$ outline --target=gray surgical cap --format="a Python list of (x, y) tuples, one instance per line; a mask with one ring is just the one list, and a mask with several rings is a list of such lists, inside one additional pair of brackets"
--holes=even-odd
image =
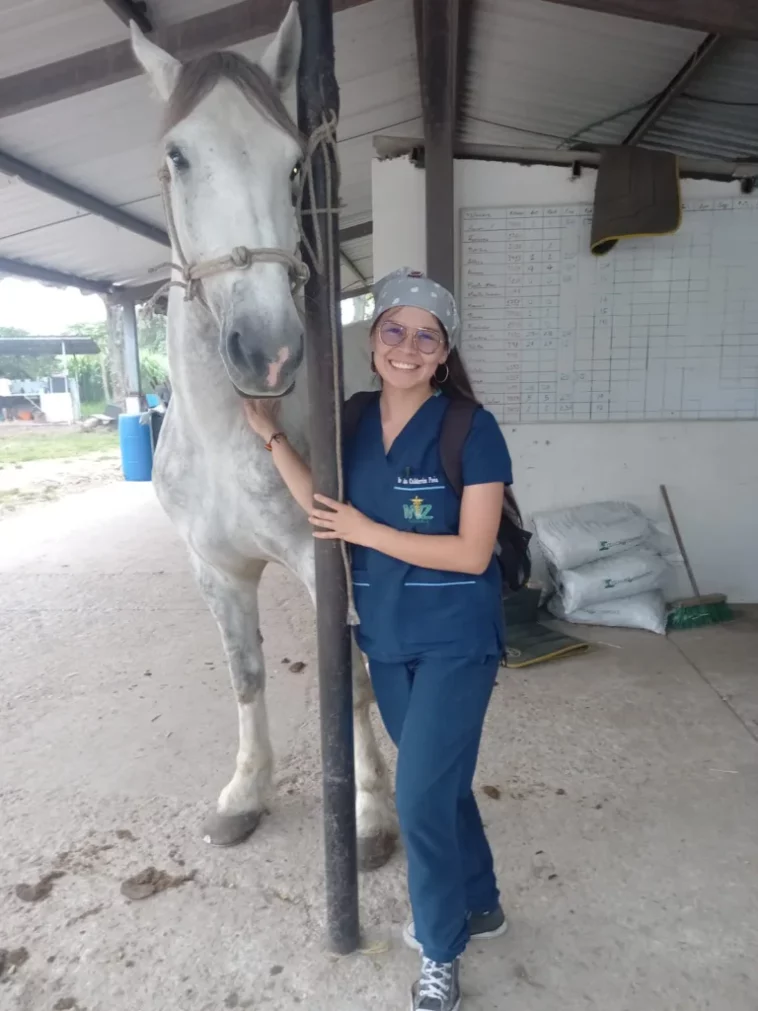
[(420, 272), (406, 267), (390, 273), (378, 281), (374, 287), (375, 307), (371, 326), (387, 310), (397, 306), (410, 306), (426, 310), (437, 318), (446, 332), (448, 344), (451, 348), (457, 346), (460, 330), (460, 321), (454, 297), (449, 291)]

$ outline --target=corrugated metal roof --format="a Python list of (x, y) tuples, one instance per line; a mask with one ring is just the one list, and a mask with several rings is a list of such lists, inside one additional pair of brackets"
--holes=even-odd
[(114, 281), (126, 284), (138, 284), (150, 280), (149, 268), (166, 260), (169, 255), (169, 251), (131, 232), (116, 227), (100, 218), (87, 214), (56, 222), (47, 227), (0, 239), (0, 256), (18, 259), (84, 277)]
[[(497, 143), (555, 147), (591, 123), (651, 97), (664, 87), (703, 37), (699, 33), (560, 6), (536, 0), (478, 0), (472, 30), (471, 73), (465, 101), (466, 122), (464, 139), (473, 143)], [(612, 131), (616, 140), (623, 136), (618, 126)]]
[[(101, 0), (4, 0), (0, 14), (0, 65), (4, 77), (121, 41), (127, 36), (124, 24)], [(227, 5), (219, 0), (150, 0), (149, 9), (154, 26), (158, 28), (183, 21)]]
[[(666, 85), (703, 37), (699, 33), (565, 7), (537, 0), (476, 0), (471, 55), (465, 100), (464, 139), (473, 143), (552, 148), (577, 140), (615, 144), (626, 135), (648, 101)], [(144, 78), (137, 78), (0, 120), (0, 147), (152, 223), (163, 224), (156, 177), (160, 111)], [(373, 0), (335, 16), (335, 49), (342, 104), (340, 126), (342, 225), (370, 219), (372, 139), (375, 134), (417, 136), (422, 132), (412, 0)], [(95, 278), (140, 283), (149, 278), (149, 269), (166, 258), (165, 249), (0, 175), (0, 254)], [(645, 143), (686, 153), (733, 158), (755, 154), (758, 147), (758, 108), (718, 104), (714, 102), (758, 102), (758, 43), (736, 42), (722, 48), (687, 90), (713, 102), (679, 98), (648, 136)], [(0, 15), (0, 65), (4, 76), (126, 38), (126, 28), (100, 0), (6, 0)], [(221, 8), (233, 0), (150, 0), (151, 16), (158, 27)], [(371, 240), (361, 239), (347, 245), (346, 251), (363, 275), (371, 277)], [(237, 47), (247, 57), (258, 58), (271, 37)], [(343, 266), (343, 283), (357, 283), (351, 270)]]
[(124, 26), (100, 0), (5, 0), (0, 11), (0, 65), (3, 75), (7, 76), (85, 52), (123, 39)]
[(25, 338), (6, 338), (0, 339), (0, 355), (20, 355), (34, 357), (53, 355), (64, 353), (71, 354), (95, 355), (100, 353), (100, 347), (92, 340), (87, 338), (55, 337), (43, 337), (34, 336)]
[[(164, 223), (157, 182), (160, 109), (145, 78), (139, 77), (0, 120), (0, 148), (150, 222)], [(421, 123), (411, 0), (377, 0), (339, 14), (334, 24), (337, 73), (341, 86), (340, 142), (342, 225), (348, 225), (371, 218), (370, 180), (373, 134), (416, 131)], [(124, 283), (139, 283), (149, 278), (148, 269), (167, 258), (164, 249), (0, 174), (0, 254), (72, 273)], [(157, 24), (182, 19), (222, 5), (212, 0), (161, 0), (150, 5)], [(250, 59), (259, 59), (271, 36), (236, 47)], [(95, 6), (106, 14), (117, 40), (125, 38), (126, 28), (97, 0)], [(370, 249), (362, 246), (357, 257), (370, 276)], [(71, 19), (79, 8), (92, 6), (85, 0), (66, 0)], [(39, 0), (41, 17), (49, 0)]]
[(349, 266), (343, 263), (342, 278), (342, 286), (343, 292), (349, 288), (361, 287), (371, 280), (372, 274), (372, 237), (369, 236), (343, 244), (342, 248), (344, 253), (350, 260), (357, 270), (358, 274)]
[(670, 108), (644, 140), (646, 144), (701, 156), (732, 158), (758, 157), (758, 42), (731, 40), (726, 42), (693, 81), (686, 91)]
[[(674, 76), (704, 37), (701, 33), (529, 0), (479, 0), (473, 35), (472, 72), (468, 94), (465, 139), (471, 142), (553, 148), (578, 143), (615, 144), (626, 136), (649, 104)], [(682, 154), (727, 160), (758, 157), (758, 42), (729, 40), (707, 61), (686, 90), (645, 137), (644, 144)]]

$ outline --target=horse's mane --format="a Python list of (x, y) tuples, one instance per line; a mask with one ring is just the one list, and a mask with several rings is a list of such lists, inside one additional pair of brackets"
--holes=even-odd
[(233, 52), (225, 51), (209, 53), (183, 64), (175, 87), (168, 101), (163, 126), (165, 133), (187, 117), (222, 79), (229, 81), (237, 87), (251, 104), (257, 108), (272, 122), (302, 144), (302, 139), (295, 124), (286, 109), (277, 90), (266, 73), (260, 66)]

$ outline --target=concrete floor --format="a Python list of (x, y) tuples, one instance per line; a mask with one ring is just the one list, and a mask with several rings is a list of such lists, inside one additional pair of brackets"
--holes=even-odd
[[(145, 486), (113, 485), (36, 508), (0, 524), (0, 899), (0, 949), (27, 948), (29, 959), (0, 984), (1, 1011), (221, 1011), (226, 1008), (388, 1011), (406, 1008), (416, 960), (399, 942), (406, 913), (402, 858), (361, 883), (366, 952), (341, 961), (323, 953), (318, 731), (311, 609), (299, 587), (278, 571), (267, 574), (262, 609), (279, 788), (275, 809), (249, 844), (231, 851), (211, 850), (198, 837), (201, 818), (230, 773), (235, 743), (235, 714), (215, 629), (192, 584), (181, 548)], [(502, 676), (491, 707), (478, 780), (501, 789), (500, 799), (481, 798), (513, 927), (506, 938), (470, 950), (463, 970), (467, 1011), (757, 1011), (758, 935), (758, 623), (755, 617), (665, 640), (639, 633), (600, 631), (591, 655)], [(175, 875), (196, 871), (195, 881), (141, 902), (129, 902), (118, 890), (123, 879), (151, 865)], [(64, 872), (43, 902), (22, 903), (14, 889), (56, 870)], [(292, 674), (283, 658), (307, 662), (304, 673)]]

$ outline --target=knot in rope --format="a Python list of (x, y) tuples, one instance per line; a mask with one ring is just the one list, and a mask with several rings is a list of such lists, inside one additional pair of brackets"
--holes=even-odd
[(236, 267), (241, 269), (249, 267), (252, 262), (252, 250), (251, 250), (244, 246), (237, 246), (232, 250), (231, 257), (232, 264)]

